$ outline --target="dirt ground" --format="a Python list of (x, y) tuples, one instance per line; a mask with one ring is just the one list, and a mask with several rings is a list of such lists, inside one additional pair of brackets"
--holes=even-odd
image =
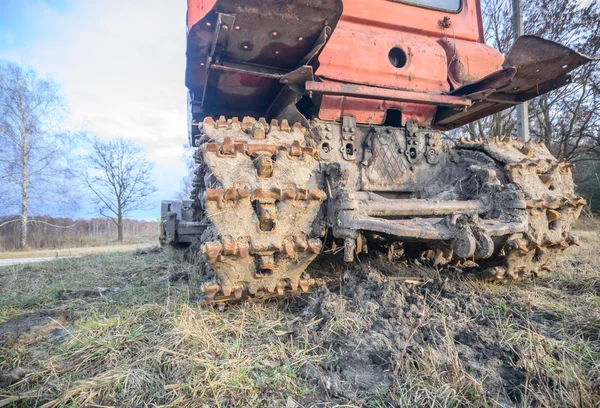
[[(519, 285), (483, 283), (466, 279), (457, 271), (394, 264), (374, 255), (353, 265), (338, 265), (335, 258), (324, 258), (310, 268), (313, 276), (331, 276), (312, 293), (277, 301), (241, 303), (221, 309), (199, 305), (196, 266), (185, 261), (182, 252), (153, 249), (126, 254), (116, 253), (0, 268), (0, 406), (25, 407), (101, 406), (278, 407), (510, 407), (515, 406), (596, 407), (600, 400), (600, 239), (597, 232), (583, 231), (583, 247), (565, 255), (554, 272)], [(408, 284), (398, 277), (421, 277), (421, 284)]]

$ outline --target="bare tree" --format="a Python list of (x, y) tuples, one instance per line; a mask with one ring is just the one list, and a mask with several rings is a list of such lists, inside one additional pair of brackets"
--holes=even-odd
[[(573, 72), (571, 84), (529, 102), (529, 112), (530, 130), (532, 138), (538, 141), (543, 141), (557, 158), (564, 159), (577, 164), (575, 175), (576, 182), (581, 186), (580, 190), (591, 202), (593, 197), (600, 196), (600, 185), (598, 181), (600, 154), (600, 63), (591, 63)], [(593, 1), (586, 3), (579, 0), (529, 0), (524, 2), (524, 24), (526, 34), (533, 34), (568, 46), (587, 55), (598, 55), (600, 51), (600, 1)], [(509, 50), (513, 42), (510, 17), (512, 13), (510, 0), (482, 0), (482, 8), (487, 42), (504, 53)], [(509, 109), (466, 126), (461, 131), (473, 137), (486, 137), (500, 135), (510, 135), (514, 131), (516, 122), (513, 110)], [(450, 133), (450, 137), (455, 137), (459, 132)], [(592, 202), (600, 204), (600, 199)]]
[(65, 106), (58, 90), (58, 85), (50, 79), (40, 79), (34, 70), (9, 62), (0, 65), (0, 192), (3, 198), (3, 205), (0, 211), (6, 214), (20, 213), (18, 218), (7, 222), (20, 221), (20, 248), (26, 248), (28, 225), (31, 221), (29, 215), (33, 213), (48, 213), (53, 205), (63, 206), (74, 203), (67, 180), (73, 177), (68, 157), (74, 139), (70, 133), (60, 131), (60, 126), (65, 110)]
[[(530, 116), (532, 133), (537, 139), (545, 142), (556, 156), (574, 162), (596, 160), (600, 159), (600, 95), (598, 91), (600, 87), (600, 75), (598, 71), (598, 63), (592, 63), (574, 72), (571, 85), (532, 101)], [(588, 55), (597, 55), (600, 51), (600, 33), (597, 28), (600, 23), (600, 3), (592, 2), (586, 7), (582, 7), (579, 0), (534, 0), (527, 3), (525, 10), (527, 16), (526, 27), (527, 33), (537, 35), (566, 45)]]
[[(600, 159), (600, 76), (597, 63), (593, 63), (573, 72), (573, 80), (570, 85), (530, 101), (530, 129), (532, 137), (545, 143), (558, 158), (574, 162)], [(533, 34), (568, 46), (589, 55), (597, 55), (600, 51), (600, 33), (597, 28), (600, 23), (600, 2), (591, 2), (585, 8), (579, 0), (531, 0), (524, 2), (525, 34)], [(512, 13), (510, 0), (483, 0), (482, 5), (487, 42), (505, 54), (512, 46), (513, 38), (510, 17)], [(515, 118), (512, 110), (507, 110), (468, 125), (464, 130), (474, 137), (485, 137), (511, 134), (515, 128)]]
[(117, 226), (118, 241), (123, 242), (123, 219), (133, 211), (147, 209), (152, 205), (151, 196), (157, 189), (153, 182), (153, 173), (154, 165), (146, 159), (141, 149), (131, 141), (122, 138), (106, 141), (96, 138), (91, 141), (91, 150), (85, 159), (86, 169), (84, 176), (85, 184), (92, 193), (99, 215), (111, 219)]

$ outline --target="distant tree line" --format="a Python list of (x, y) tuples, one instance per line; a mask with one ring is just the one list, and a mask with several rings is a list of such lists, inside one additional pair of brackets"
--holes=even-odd
[[(108, 245), (114, 242), (114, 238), (118, 231), (115, 223), (105, 218), (97, 218), (77, 220), (69, 218), (41, 216), (33, 216), (29, 218), (28, 239), (28, 246), (33, 249), (54, 249), (91, 246)], [(158, 222), (128, 219), (123, 219), (123, 242), (137, 242), (146, 237), (155, 237), (158, 233)], [(0, 238), (0, 251), (8, 251), (20, 249), (20, 238), (21, 232), (19, 223), (10, 223), (11, 217), (0, 217), (0, 225), (4, 224)]]

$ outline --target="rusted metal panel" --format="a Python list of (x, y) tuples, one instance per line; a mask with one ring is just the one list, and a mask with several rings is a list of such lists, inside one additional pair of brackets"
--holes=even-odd
[[(366, 2), (362, 0), (345, 0), (343, 13), (335, 31), (319, 57), (320, 65), (316, 74), (322, 77), (342, 81), (401, 89), (442, 92), (448, 91), (446, 52), (436, 41), (446, 37), (478, 43), (479, 35), (476, 0), (464, 0), (462, 10), (457, 14), (427, 9), (413, 5), (395, 3), (388, 0), (377, 0)], [(400, 47), (406, 55), (407, 63), (399, 68), (391, 64), (388, 54), (393, 47)], [(443, 21), (447, 21), (444, 27), (440, 26)], [(485, 50), (489, 47), (479, 43)]]
[(339, 121), (345, 114), (356, 118), (357, 123), (370, 124), (383, 124), (389, 111), (402, 111), (401, 124), (405, 125), (408, 120), (412, 120), (421, 126), (430, 126), (432, 120), (438, 106), (413, 103), (406, 103), (402, 102), (340, 96), (328, 96), (326, 95), (322, 97), (320, 105), (319, 116), (322, 120)]
[(300, 1), (284, 0), (246, 0), (242, 2), (234, 0), (188, 0), (188, 27), (186, 85), (191, 91), (195, 122), (209, 114), (221, 114), (226, 111), (235, 116), (243, 116), (251, 112), (264, 113), (284, 85), (279, 82), (279, 74), (283, 75), (299, 67), (308, 55), (314, 55), (314, 49), (322, 47), (324, 28), (328, 25), (334, 28), (342, 8), (341, 0), (304, 0)]
[[(437, 44), (437, 39), (413, 33), (396, 31), (387, 27), (378, 26), (374, 21), (353, 21), (341, 20), (319, 57), (319, 65), (315, 75), (327, 79), (380, 87), (442, 93), (450, 90), (447, 80), (447, 66), (446, 52)], [(404, 59), (393, 64), (389, 59), (393, 48), (402, 50)], [(394, 6), (401, 7), (405, 5), (390, 3)], [(423, 11), (433, 13), (430, 9)]]
[[(319, 67), (314, 74), (319, 78), (383, 88), (441, 94), (451, 91), (450, 82), (457, 86), (461, 83), (480, 79), (499, 67), (503, 58), (500, 53), (482, 43), (480, 12), (477, 0), (464, 0), (461, 12), (454, 14), (407, 4), (395, 3), (388, 0), (376, 0), (367, 2), (359, 0), (344, 0), (344, 11), (331, 38), (319, 56)], [(398, 104), (398, 100), (382, 97), (367, 100), (348, 97), (341, 99), (328, 96), (320, 100), (320, 119), (339, 120), (343, 114), (353, 114), (359, 123), (383, 123), (388, 109), (401, 110), (403, 122), (406, 116), (424, 126), (430, 125), (435, 113), (428, 107), (417, 108), (412, 105)], [(455, 54), (448, 56), (449, 48), (440, 43), (449, 37), (461, 45), (455, 47), (462, 60), (456, 61)], [(393, 48), (400, 48), (404, 55), (399, 63), (391, 54)], [(449, 68), (455, 74), (449, 79)], [(424, 104), (422, 100), (414, 103)], [(398, 19), (391, 16), (403, 16)]]
[(426, 9), (415, 5), (397, 3), (387, 0), (343, 0), (344, 9), (341, 21), (355, 21), (367, 26), (384, 27), (397, 31), (416, 33), (426, 36), (439, 38), (451, 35), (442, 32), (438, 23), (448, 15), (456, 38), (471, 41), (479, 41), (479, 27), (477, 15), (477, 4), (480, 0), (463, 0), (463, 6), (459, 14), (455, 14), (443, 11)]

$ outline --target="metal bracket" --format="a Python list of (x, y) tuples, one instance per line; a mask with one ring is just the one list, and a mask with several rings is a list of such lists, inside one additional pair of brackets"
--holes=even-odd
[(332, 31), (331, 27), (325, 26), (314, 45), (310, 52), (304, 57), (300, 63), (301, 65), (305, 65), (309, 63), (319, 52), (325, 44)]
[(314, 81), (313, 66), (304, 65), (282, 76), (281, 77), (280, 82), (286, 85), (292, 89), (292, 90), (301, 95), (305, 93), (305, 83), (308, 81)]
[(356, 118), (351, 116), (342, 116), (342, 145), (340, 149), (342, 154), (343, 158), (348, 161), (353, 161), (355, 158), (355, 151), (356, 153), (355, 144)]
[(206, 80), (204, 84), (203, 94), (201, 99), (202, 103), (202, 109), (204, 112), (204, 107), (210, 104), (210, 100), (207, 104), (210, 95), (207, 95), (207, 90), (211, 81), (211, 70), (213, 62), (219, 65), (220, 55), (226, 50), (231, 30), (235, 22), (235, 15), (230, 14), (218, 13), (217, 21), (211, 47), (205, 64)]

